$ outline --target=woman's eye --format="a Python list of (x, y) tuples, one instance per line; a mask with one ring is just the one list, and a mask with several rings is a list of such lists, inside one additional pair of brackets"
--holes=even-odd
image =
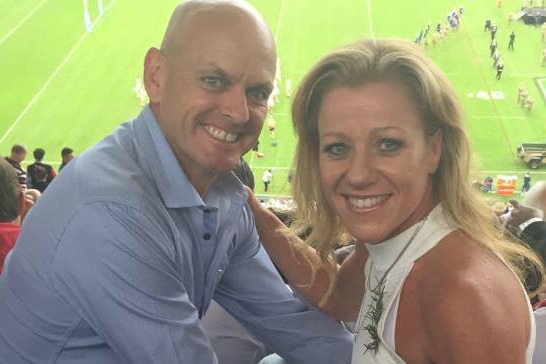
[(347, 151), (347, 149), (348, 149), (346, 145), (342, 143), (333, 143), (335, 144), (326, 145), (324, 148), (324, 152), (333, 156), (340, 156), (344, 155)]
[(384, 139), (386, 140), (381, 140), (378, 145), (380, 151), (383, 152), (393, 152), (398, 150), (403, 145), (400, 141), (392, 139)]

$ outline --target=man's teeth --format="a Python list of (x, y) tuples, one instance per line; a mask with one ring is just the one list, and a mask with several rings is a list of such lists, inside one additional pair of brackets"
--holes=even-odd
[(375, 206), (386, 200), (389, 196), (388, 195), (384, 195), (382, 196), (369, 198), (359, 199), (353, 198), (349, 198), (349, 200), (350, 204), (357, 208), (370, 208)]
[(238, 135), (233, 133), (230, 133), (220, 129), (215, 128), (209, 125), (204, 127), (208, 134), (212, 136), (214, 138), (221, 141), (231, 142), (235, 141)]

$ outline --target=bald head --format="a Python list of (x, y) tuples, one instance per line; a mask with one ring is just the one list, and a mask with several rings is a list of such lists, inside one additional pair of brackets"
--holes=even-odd
[(546, 217), (546, 181), (539, 181), (532, 186), (525, 194), (524, 203), (529, 206), (534, 207), (543, 211)]
[(219, 28), (227, 30), (238, 30), (244, 33), (249, 32), (256, 34), (258, 38), (267, 43), (266, 46), (274, 48), (274, 38), (269, 28), (260, 13), (246, 1), (238, 0), (189, 0), (179, 5), (174, 11), (171, 17), (161, 45), (161, 51), (165, 54), (175, 54), (184, 50), (185, 42), (194, 35), (205, 30), (207, 26), (213, 25)]
[(190, 0), (177, 7), (172, 16), (160, 49), (152, 48), (147, 52), (144, 67), (144, 82), (150, 101), (149, 105), (179, 162), (200, 194), (204, 195), (218, 173), (234, 170), (240, 157), (254, 145), (261, 131), (267, 110), (267, 100), (273, 88), (277, 58), (273, 36), (261, 15), (246, 2), (230, 0)]

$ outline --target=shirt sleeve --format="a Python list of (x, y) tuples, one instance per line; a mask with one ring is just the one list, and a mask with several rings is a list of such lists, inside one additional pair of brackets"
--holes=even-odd
[(297, 299), (282, 280), (264, 249), (259, 242), (252, 215), (246, 205), (241, 226), (246, 227), (247, 232), (240, 232), (237, 249), (216, 290), (215, 298), (221, 305), (250, 331), (264, 342), (269, 349), (277, 353), (290, 362), (301, 364), (341, 363), (350, 363), (353, 343), (352, 336), (342, 325)]
[(79, 209), (77, 214), (69, 221), (60, 240), (53, 264), (53, 285), (58, 292), (120, 358), (122, 362), (134, 364), (217, 363), (217, 359), (203, 330), (195, 306), (191, 303), (177, 267), (172, 236), (168, 236), (171, 229), (159, 219), (148, 218), (138, 209), (117, 204), (96, 203)]

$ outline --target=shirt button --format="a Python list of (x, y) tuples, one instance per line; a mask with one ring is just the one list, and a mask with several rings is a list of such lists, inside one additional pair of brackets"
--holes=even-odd
[(211, 235), (209, 233), (205, 233), (203, 236), (204, 241), (205, 240), (209, 240), (211, 239)]

